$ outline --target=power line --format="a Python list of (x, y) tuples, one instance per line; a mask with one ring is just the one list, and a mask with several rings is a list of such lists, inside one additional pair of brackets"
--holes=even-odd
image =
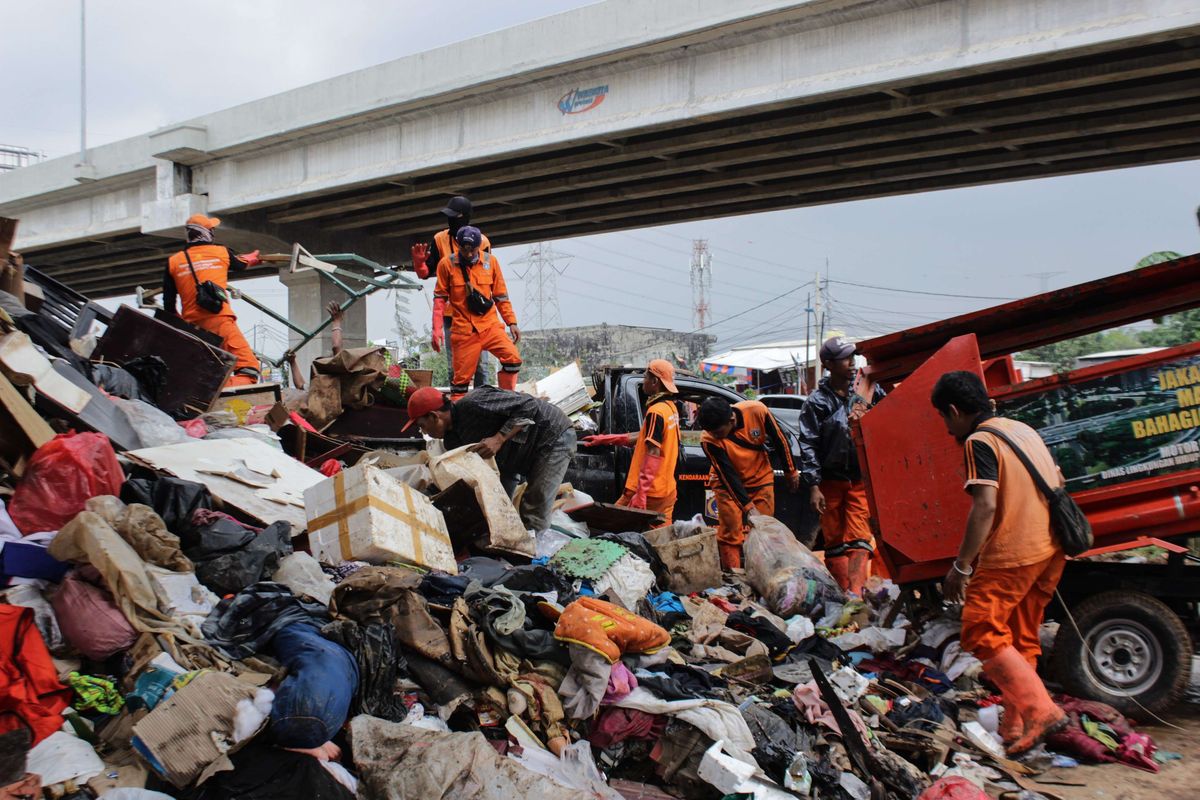
[(905, 289), (852, 282), (840, 280), (828, 279), (827, 282), (837, 284), (890, 292), (955, 298), (977, 300), (995, 300), (1010, 301), (1018, 298), (1011, 297), (974, 295), (934, 292), (921, 290)]

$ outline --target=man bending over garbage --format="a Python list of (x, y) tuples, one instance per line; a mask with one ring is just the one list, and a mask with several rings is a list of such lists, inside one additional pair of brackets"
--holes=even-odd
[(1051, 530), (1049, 505), (1007, 438), (1019, 447), (1050, 486), (1062, 485), (1062, 477), (1038, 432), (1021, 422), (995, 416), (983, 382), (974, 372), (956, 371), (943, 374), (933, 389), (931, 400), (952, 436), (965, 446), (966, 488), (973, 500), (959, 552), (943, 582), (943, 595), (949, 603), (963, 600), (961, 646), (983, 662), (984, 673), (1001, 691), (1004, 706), (1000, 732), (1010, 756), (1024, 753), (1067, 722), (1063, 711), (1055, 705), (1035, 670), (1040, 648), (1039, 631), (1043, 616), (1064, 569), (1065, 556)]
[(408, 417), (429, 437), (441, 439), (448, 450), (468, 445), (483, 458), (494, 457), (506, 490), (511, 497), (523, 476), (526, 486), (519, 505), (519, 513), (526, 528), (538, 532), (548, 528), (552, 505), (576, 449), (576, 437), (571, 422), (562, 411), (550, 403), (523, 393), (484, 386), (471, 391), (453, 403), (447, 395), (432, 387), (420, 388), (408, 400)]

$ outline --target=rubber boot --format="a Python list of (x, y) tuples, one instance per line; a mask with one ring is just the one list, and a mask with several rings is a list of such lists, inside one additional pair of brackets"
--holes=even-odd
[(1024, 722), (1017, 708), (1005, 699), (1002, 706), (1003, 710), (998, 732), (1005, 746), (1009, 746), (1021, 736), (1024, 730)]
[(1006, 705), (1015, 708), (1023, 723), (1022, 734), (1005, 749), (1009, 756), (1017, 756), (1027, 751), (1045, 739), (1050, 734), (1062, 729), (1067, 723), (1067, 716), (1051, 699), (1036, 671), (1014, 647), (1009, 645), (983, 664), (985, 674), (1001, 691)]
[(728, 544), (723, 542), (718, 542), (720, 560), (722, 569), (727, 570), (738, 569), (742, 569), (742, 547), (739, 545)]
[(850, 584), (849, 575), (849, 556), (845, 554), (831, 556), (826, 556), (824, 564), (838, 585), (844, 591), (848, 590)]
[(871, 554), (864, 549), (854, 548), (847, 552), (848, 564), (848, 584), (845, 588), (851, 593), (861, 598), (863, 594), (865, 584), (869, 576), (869, 563)]
[(498, 388), (513, 391), (515, 390), (518, 383), (518, 372), (514, 372), (506, 371), (502, 368), (499, 372), (497, 378)]

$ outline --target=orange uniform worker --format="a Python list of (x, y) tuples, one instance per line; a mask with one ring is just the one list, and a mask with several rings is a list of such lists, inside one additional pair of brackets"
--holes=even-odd
[[(506, 284), (498, 260), (488, 251), (481, 249), (483, 238), (481, 232), (473, 226), (465, 226), (456, 233), (458, 252), (442, 258), (438, 265), (435, 298), (449, 303), (453, 309), (451, 383), (451, 396), (457, 399), (466, 393), (481, 353), (486, 350), (496, 356), (501, 365), (498, 379), (499, 389), (514, 390), (522, 362), (516, 344), (521, 339), (516, 317), (508, 297)], [(508, 326), (511, 336), (505, 333), (504, 324)]]
[(946, 601), (957, 602), (963, 599), (961, 646), (983, 662), (984, 673), (1001, 691), (1004, 710), (1000, 732), (1010, 755), (1023, 753), (1066, 724), (1066, 714), (1052, 701), (1036, 671), (1041, 621), (1064, 570), (1065, 556), (1052, 531), (1048, 503), (1013, 447), (994, 432), (1007, 436), (1025, 454), (1049, 486), (1061, 486), (1062, 477), (1038, 432), (1021, 422), (994, 416), (985, 385), (975, 373), (960, 371), (943, 374), (934, 387), (931, 400), (952, 435), (965, 446), (966, 490), (972, 495), (972, 506), (958, 555), (942, 584)]
[[(185, 227), (187, 244), (184, 250), (171, 256), (163, 276), (163, 305), (166, 312), (176, 314), (176, 296), (182, 303), (182, 319), (222, 338), (222, 348), (236, 356), (235, 370), (226, 386), (254, 385), (260, 378), (259, 361), (237, 324), (237, 319), (229, 303), (228, 277), (230, 269), (241, 270), (262, 264), (257, 251), (244, 255), (236, 255), (228, 248), (214, 243), (213, 229), (221, 223), (219, 219), (196, 214), (188, 219)], [(201, 287), (209, 282), (217, 288), (215, 293)]]
[(633, 508), (655, 511), (663, 515), (664, 524), (671, 524), (677, 496), (675, 473), (680, 447), (678, 410), (673, 399), (677, 392), (672, 364), (664, 359), (655, 359), (648, 364), (643, 378), (642, 389), (648, 400), (641, 430), (631, 433), (603, 434), (586, 437), (581, 441), (584, 446), (610, 445), (631, 446), (634, 450), (623, 494), (616, 504)]
[[(430, 242), (417, 242), (411, 246), (414, 272), (422, 279), (429, 276), (429, 264), (433, 264), (435, 280), (437, 266), (441, 259), (457, 252), (458, 248), (454, 238), (460, 228), (470, 225), (473, 208), (471, 201), (466, 196), (454, 196), (439, 212), (446, 218), (447, 227), (435, 233)], [(451, 306), (444, 300), (435, 298), (433, 305), (433, 317), (431, 327), (433, 334), (432, 346), (436, 353), (445, 351), (448, 363), (453, 363), (453, 346), (451, 340), (453, 315)], [(487, 384), (487, 354), (481, 353), (474, 375), (474, 388)], [(481, 249), (490, 252), (491, 246), (488, 236), (482, 235)]]
[(856, 369), (854, 358), (856, 346), (842, 337), (831, 337), (820, 347), (820, 361), (829, 374), (806, 400), (801, 410), (799, 428), (802, 480), (809, 488), (809, 502), (819, 516), (824, 539), (826, 566), (843, 590), (861, 596), (867, 577), (874, 542), (870, 526), (867, 494), (850, 428), (851, 420), (859, 417), (885, 396), (883, 388), (867, 384)]
[(721, 563), (724, 568), (741, 568), (741, 548), (745, 538), (749, 514), (753, 511), (770, 516), (774, 516), (774, 470), (770, 459), (773, 452), (780, 460), (791, 491), (799, 487), (799, 474), (794, 464), (789, 444), (767, 406), (758, 401), (748, 400), (731, 405), (725, 399), (710, 397), (700, 405), (699, 423), (703, 431), (701, 445), (711, 464), (709, 483), (715, 494), (718, 516), (718, 539)]

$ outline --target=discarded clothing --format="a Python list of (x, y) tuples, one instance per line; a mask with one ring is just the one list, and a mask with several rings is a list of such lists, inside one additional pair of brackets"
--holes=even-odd
[(260, 737), (229, 757), (233, 767), (230, 771), (219, 772), (203, 783), (190, 797), (194, 800), (323, 800), (354, 800), (354, 793), (344, 786), (313, 756), (274, 748)]
[(360, 716), (351, 721), (351, 742), (360, 776), (360, 796), (385, 800), (458, 800), (463, 797), (478, 800), (577, 800), (580, 794), (521, 766), (517, 761), (500, 756), (480, 733), (446, 733)]
[(713, 690), (725, 687), (726, 681), (704, 670), (688, 665), (668, 663), (655, 666), (651, 670), (639, 669), (636, 673), (640, 685), (666, 700), (681, 700), (702, 698), (711, 694)]
[(162, 519), (167, 529), (180, 536), (192, 530), (194, 511), (202, 509), (212, 509), (212, 500), (208, 489), (202, 484), (168, 476), (158, 476), (151, 478), (131, 478), (121, 487), (120, 496), (125, 503), (140, 503), (151, 507)]
[(113, 681), (100, 677), (82, 674), (72, 671), (68, 676), (68, 684), (77, 697), (72, 706), (77, 710), (95, 710), (106, 715), (117, 715), (124, 705), (124, 699)]
[(275, 691), (275, 700), (271, 710), (271, 736), (279, 746), (290, 748), (315, 748), (331, 740), (346, 721), (352, 699), (358, 687), (359, 673), (355, 660), (345, 648), (323, 637), (315, 626), (306, 622), (284, 625), (276, 632), (269, 645), (270, 653), (288, 669), (288, 675)]
[(667, 726), (668, 718), (635, 709), (609, 706), (602, 709), (586, 738), (596, 747), (603, 750), (630, 739), (656, 740), (661, 737)]
[(201, 626), (205, 639), (235, 659), (245, 658), (266, 650), (275, 634), (285, 626), (297, 623), (320, 625), (329, 620), (329, 613), (324, 606), (297, 598), (286, 586), (272, 582), (261, 582), (246, 588), (231, 598), (223, 599)]
[(0, 605), (0, 734), (27, 725), (32, 733), (32, 744), (38, 744), (62, 726), (61, 713), (71, 702), (71, 691), (59, 682), (53, 661), (35, 624), (33, 611), (24, 607)]
[(344, 616), (363, 624), (391, 621), (393, 615), (392, 608), (405, 593), (420, 585), (421, 579), (419, 574), (411, 570), (393, 567), (368, 566), (354, 572), (335, 587), (329, 606), (331, 612), (339, 616)]

